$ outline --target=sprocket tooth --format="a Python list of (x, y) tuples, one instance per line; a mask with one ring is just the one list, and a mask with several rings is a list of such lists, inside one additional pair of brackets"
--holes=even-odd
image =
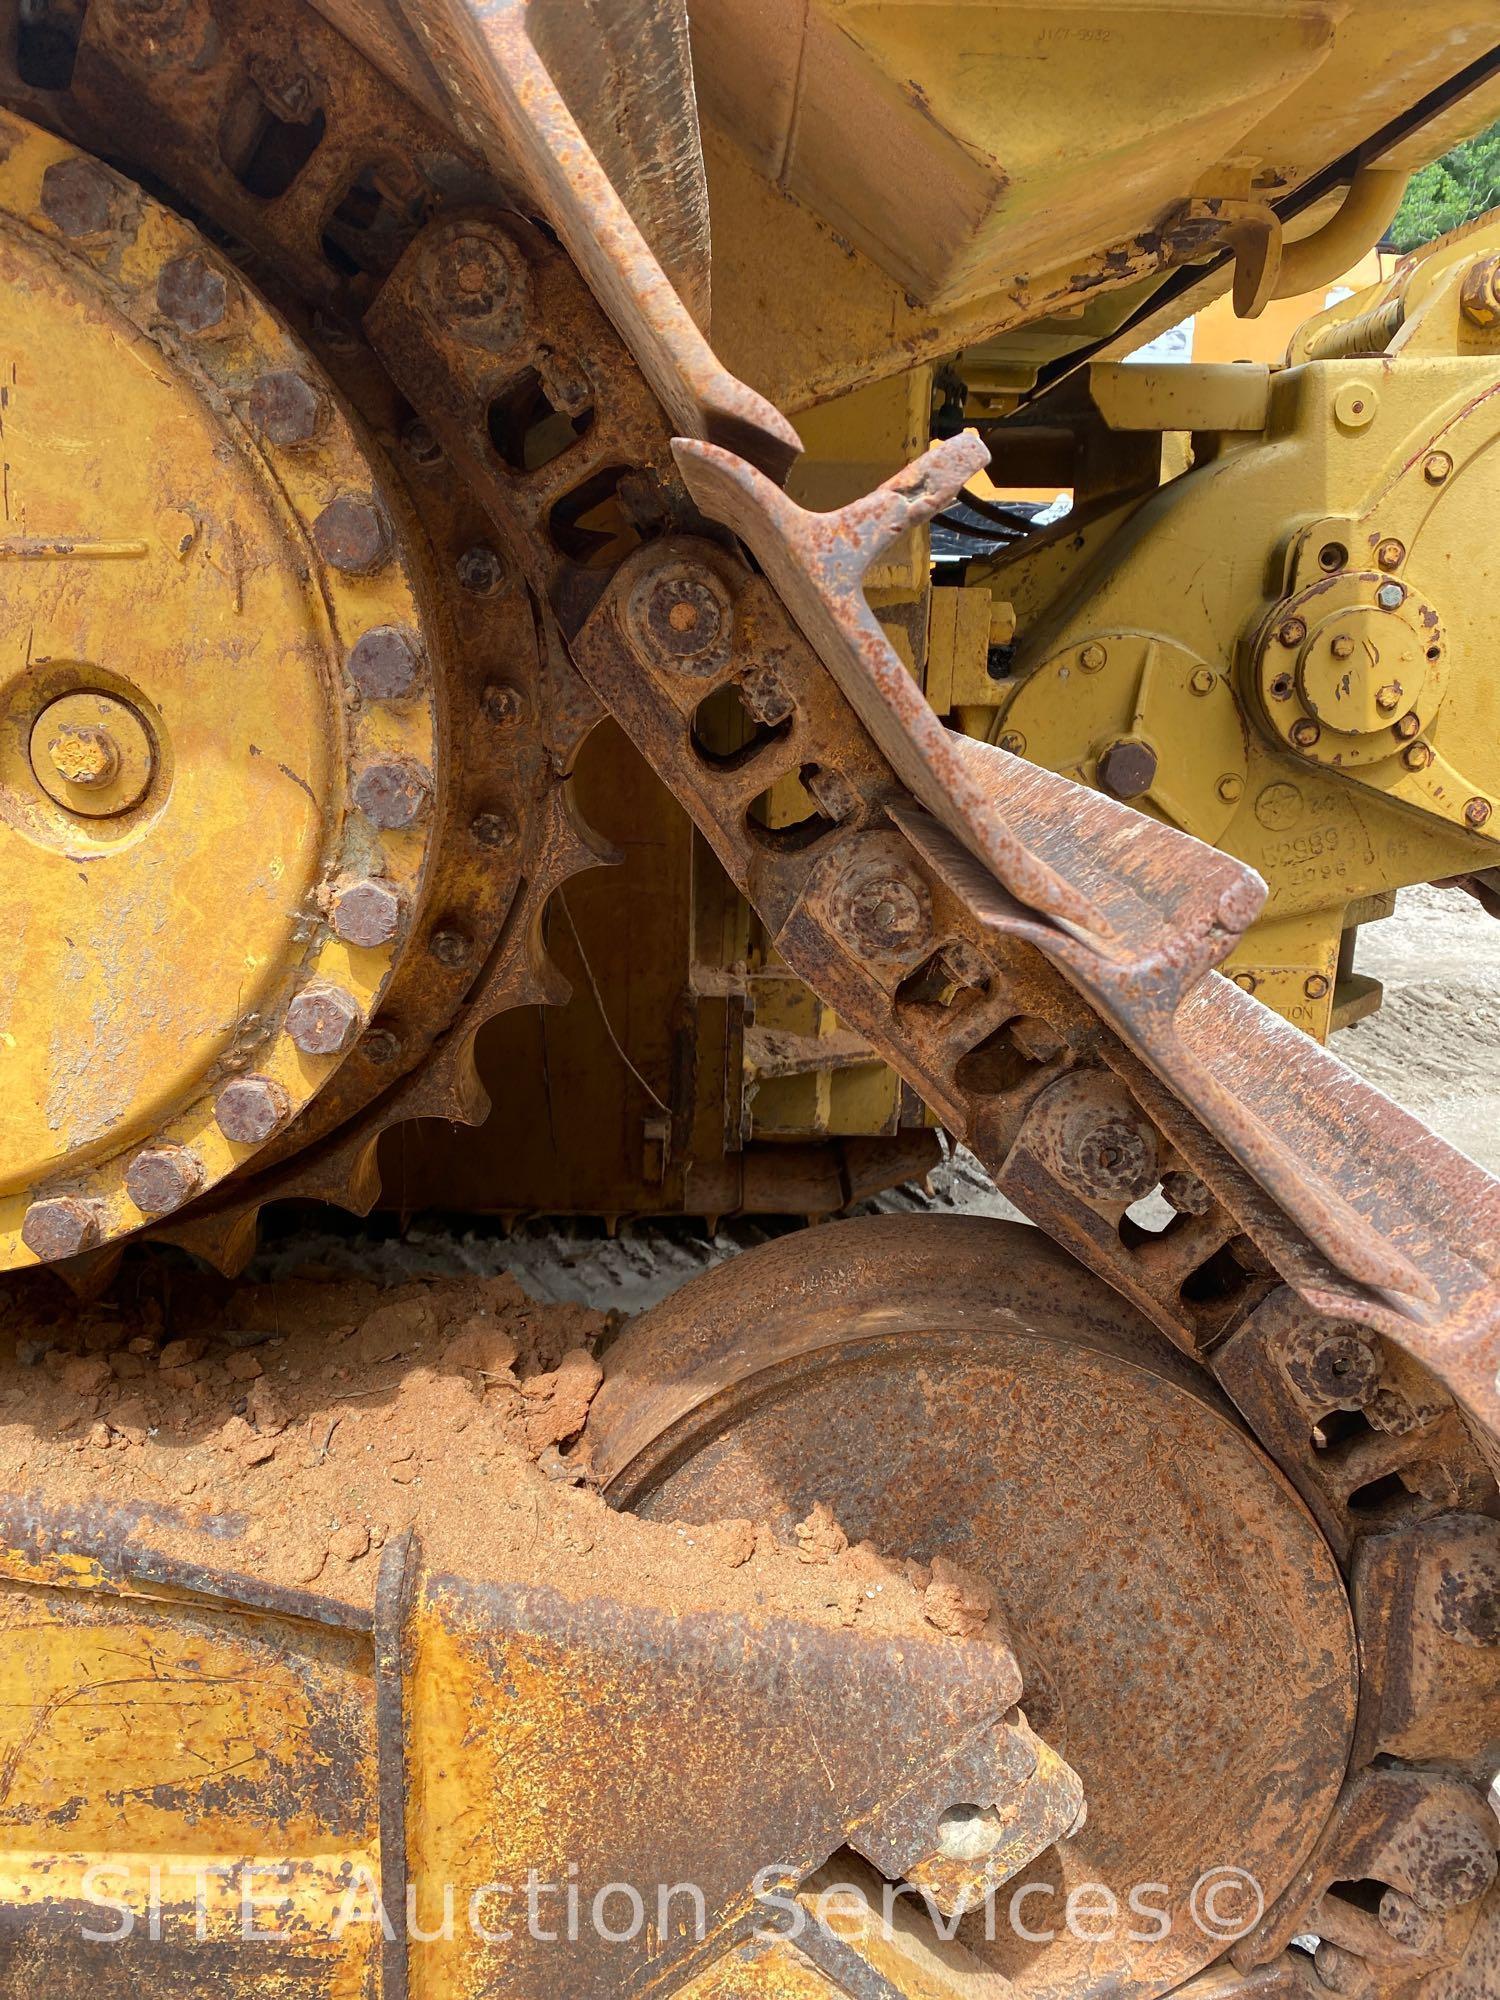
[(169, 1242), (193, 1255), (227, 1278), (239, 1277), (250, 1261), (258, 1245), (261, 1202), (253, 1201), (220, 1212), (193, 1216), (176, 1225), (154, 1231), (155, 1239)]
[(373, 1130), (362, 1128), (357, 1138), (345, 1146), (333, 1148), (306, 1163), (301, 1172), (294, 1172), (275, 1187), (275, 1200), (291, 1199), (326, 1202), (356, 1216), (366, 1216), (378, 1200), (382, 1184), (376, 1159), (383, 1125)]
[(474, 1047), (476, 1031), (455, 1031), (446, 1047), (435, 1053), (427, 1065), (413, 1076), (411, 1090), (399, 1092), (382, 1129), (417, 1118), (441, 1118), (472, 1126), (481, 1124), (489, 1114), (492, 1100), (479, 1075)]
[(102, 1296), (114, 1281), (123, 1260), (124, 1243), (114, 1242), (58, 1262), (52, 1267), (80, 1302), (88, 1303)]

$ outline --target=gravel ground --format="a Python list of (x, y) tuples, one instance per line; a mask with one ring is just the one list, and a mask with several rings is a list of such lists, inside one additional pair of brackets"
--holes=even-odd
[(1403, 891), (1395, 916), (1362, 931), (1356, 966), (1385, 982), (1385, 1003), (1376, 1015), (1335, 1037), (1333, 1046), (1343, 1060), (1492, 1173), (1500, 1174), (1500, 926), (1466, 892), (1423, 887)]

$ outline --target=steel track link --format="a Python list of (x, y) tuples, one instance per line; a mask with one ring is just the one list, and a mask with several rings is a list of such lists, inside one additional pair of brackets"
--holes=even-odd
[[(1496, 1559), (1494, 1441), (1407, 1350), (1415, 1323), (1378, 1291), (1350, 1280), (1023, 934), (998, 934), (972, 881), (972, 857), (941, 839), (764, 577), (699, 513), (671, 463), (665, 421), (565, 256), (527, 229), (474, 220), (433, 226), (389, 281), (365, 322), (377, 349), (481, 498), (535, 590), (556, 609), (579, 669), (704, 831), (787, 961), (909, 1080), (1029, 1213), (1212, 1370), (1314, 1512), (1354, 1580), (1367, 1674), (1357, 1763), (1301, 1880), (1235, 1954), (1249, 1993), (1301, 1990), (1265, 1981), (1297, 1934), (1323, 1936), (1319, 1976), (1333, 1992), (1414, 1994), (1466, 1953), (1493, 1953), (1494, 1852), (1476, 1853), (1484, 1772), (1472, 1753), (1497, 1720), (1492, 1655), (1455, 1648), (1434, 1677), (1390, 1593), (1410, 1604), (1456, 1564), (1482, 1599)], [(545, 348), (587, 379), (595, 413), (586, 439), (533, 478), (507, 472), (487, 446), (490, 401)], [(512, 274), (503, 357), (432, 312), (428, 299), (459, 233), (485, 235)], [(751, 741), (728, 763), (701, 750), (692, 723), (704, 700), (736, 687)], [(1452, 1700), (1469, 1710), (1455, 1731), (1416, 1729), (1403, 1760), (1379, 1718)], [(809, 793), (808, 822), (776, 833), (757, 821), (754, 801), (790, 773)], [(573, 533), (580, 497), (625, 533), (591, 547)], [(1153, 1233), (1128, 1211), (1159, 1185), (1176, 1212), (1170, 1227)], [(1431, 1836), (1435, 1875), (1415, 1879), (1402, 1855)], [(1374, 1915), (1349, 1900), (1349, 1883), (1387, 1882)], [(1235, 991), (1214, 974), (1211, 999)]]

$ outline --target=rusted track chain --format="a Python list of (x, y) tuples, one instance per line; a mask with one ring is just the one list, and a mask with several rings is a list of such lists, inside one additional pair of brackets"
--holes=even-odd
[[(1363, 1580), (1358, 1607), (1371, 1675), (1362, 1721), (1364, 1753), (1304, 1880), (1237, 1953), (1248, 1971), (1273, 1963), (1298, 1930), (1322, 1927), (1328, 1975), (1376, 1981), (1339, 1990), (1395, 1995), (1474, 1947), (1495, 1859), (1479, 1837), (1484, 1750), (1500, 1728), (1485, 1596), (1497, 1566), (1493, 1433), (1473, 1420), (1494, 1413), (1496, 1184), (1207, 968), (1258, 905), (1223, 862), (1133, 821), (1147, 864), (1139, 871), (1102, 803), (1040, 774), (991, 762), (976, 779), (1010, 831), (946, 811), (940, 783), (911, 790), (912, 753), (879, 683), (898, 689), (869, 622), (870, 700), (852, 703), (827, 655), (847, 634), (862, 569), (900, 506), (941, 504), (946, 484), (929, 469), (866, 502), (867, 538), (823, 524), (836, 553), (820, 618), (811, 571), (795, 624), (782, 597), (695, 508), (669, 458), (664, 419), (563, 256), (526, 229), (473, 219), (438, 224), (410, 250), (366, 318), (367, 331), (557, 618), (581, 673), (688, 811), (758, 912), (779, 955), (899, 1070), (1032, 1217), (1213, 1368)], [(579, 443), (532, 474), (500, 462), (488, 414), (517, 378), (547, 369), (591, 412)], [(489, 324), (456, 321), (442, 304), (456, 260), (484, 257)], [(745, 747), (728, 759), (708, 749), (699, 714), (732, 690), (744, 714)], [(771, 785), (796, 779), (808, 797), (803, 823), (772, 828), (756, 810)], [(1176, 1216), (1155, 1233), (1128, 1212), (1160, 1184)], [(1388, 1892), (1373, 1915), (1342, 1894), (1366, 1869)], [(777, 552), (743, 510), (734, 519), (777, 584)], [(1439, 1606), (1445, 1588), (1464, 1599), (1463, 1632)], [(1240, 1109), (1232, 1149), (1219, 1126), (1226, 1101)], [(748, 469), (715, 453), (715, 468), (749, 486)], [(1423, 1717), (1403, 1740), (1394, 1715)]]

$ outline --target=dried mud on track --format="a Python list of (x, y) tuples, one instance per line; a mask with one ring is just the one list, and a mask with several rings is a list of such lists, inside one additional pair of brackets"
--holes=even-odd
[(616, 1318), (576, 1304), (536, 1304), (509, 1274), (409, 1280), (386, 1286), (316, 1268), (270, 1282), (232, 1285), (150, 1254), (130, 1262), (110, 1298), (80, 1307), (46, 1274), (5, 1281), (0, 1339), (0, 1494), (24, 1495), (31, 1511), (78, 1522), (84, 1547), (104, 1526), (117, 1544), (369, 1607), (384, 1546), (412, 1526), (430, 1567), (642, 1602), (796, 1616), (873, 1633), (1004, 1637), (989, 1589), (938, 1558), (928, 1569), (849, 1544), (826, 1508), (816, 1508), (788, 1546), (749, 1520), (690, 1527), (617, 1515), (587, 1485), (587, 1452), (575, 1444), (604, 1371)]

